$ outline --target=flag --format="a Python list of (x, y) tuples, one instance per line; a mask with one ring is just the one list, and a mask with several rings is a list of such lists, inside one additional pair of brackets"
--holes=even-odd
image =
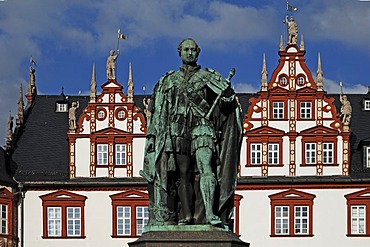
[(287, 11), (293, 12), (291, 11), (297, 11), (298, 9), (298, 8), (288, 4), (287, 7)]
[(125, 35), (120, 33), (120, 29), (118, 29), (118, 39), (127, 39), (127, 35), (126, 37)]

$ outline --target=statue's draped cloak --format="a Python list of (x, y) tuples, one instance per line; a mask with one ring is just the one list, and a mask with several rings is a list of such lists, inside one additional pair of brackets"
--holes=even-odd
[[(230, 225), (230, 220), (234, 203), (234, 193), (236, 185), (242, 135), (242, 125), (239, 107), (234, 97), (234, 93), (230, 86), (229, 82), (222, 77), (218, 72), (210, 69), (200, 70), (193, 75), (198, 77), (202, 82), (207, 87), (217, 95), (221, 94), (229, 99), (228, 103), (220, 99), (213, 110), (211, 118), (214, 123), (214, 127), (217, 135), (216, 152), (218, 159), (213, 165), (218, 182), (219, 190), (217, 191), (215, 200), (218, 206), (218, 214), (221, 218), (224, 224)], [(150, 183), (154, 183), (166, 190), (168, 189), (168, 171), (175, 170), (174, 160), (168, 157), (164, 158), (165, 154), (164, 149), (168, 144), (170, 128), (169, 111), (172, 105), (174, 95), (171, 93), (171, 89), (175, 86), (174, 83), (183, 83), (168, 79), (173, 76), (178, 76), (178, 72), (170, 71), (157, 82), (150, 102), (149, 109), (152, 113), (147, 128), (147, 141), (145, 149), (144, 166), (141, 173)], [(149, 143), (148, 138), (155, 138), (155, 148), (154, 152), (147, 152)]]

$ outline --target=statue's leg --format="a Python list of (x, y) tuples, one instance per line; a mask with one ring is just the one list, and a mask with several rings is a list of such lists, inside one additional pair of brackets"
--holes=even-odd
[(192, 216), (193, 196), (193, 187), (192, 180), (193, 170), (191, 166), (191, 161), (189, 156), (187, 155), (176, 154), (176, 163), (178, 167), (180, 178), (180, 183), (178, 189), (178, 193), (180, 200), (181, 205), (180, 216), (179, 224), (189, 224), (193, 221)]
[(200, 147), (196, 152), (196, 160), (198, 168), (200, 172), (200, 188), (203, 200), (205, 207), (207, 222), (213, 225), (218, 225), (222, 223), (219, 217), (215, 215), (213, 211), (215, 191), (216, 185), (216, 181), (211, 165), (212, 156), (213, 152), (209, 147)]

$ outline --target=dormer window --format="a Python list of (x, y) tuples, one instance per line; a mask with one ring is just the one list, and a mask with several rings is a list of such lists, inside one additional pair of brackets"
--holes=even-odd
[(363, 103), (364, 110), (369, 111), (370, 111), (370, 100), (364, 100), (364, 105)]
[(68, 112), (68, 104), (66, 103), (56, 103), (56, 112)]

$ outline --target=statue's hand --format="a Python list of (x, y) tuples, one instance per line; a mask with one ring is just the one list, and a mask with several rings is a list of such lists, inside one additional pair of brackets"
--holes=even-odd
[(154, 137), (150, 137), (148, 140), (147, 151), (148, 153), (156, 151), (155, 150), (155, 139)]

